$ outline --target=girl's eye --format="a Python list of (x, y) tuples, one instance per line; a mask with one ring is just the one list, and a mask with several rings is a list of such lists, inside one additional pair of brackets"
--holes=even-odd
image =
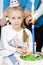
[(21, 19), (21, 17), (18, 17), (18, 19)]
[[(12, 19), (17, 19), (14, 17), (12, 17)], [(18, 19), (21, 19), (21, 17), (18, 17)]]
[(12, 17), (12, 19), (15, 19), (15, 17)]

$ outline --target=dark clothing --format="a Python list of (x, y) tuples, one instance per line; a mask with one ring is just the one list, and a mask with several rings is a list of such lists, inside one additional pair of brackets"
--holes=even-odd
[(0, 38), (1, 36), (1, 26), (0, 28)]
[(41, 27), (37, 28), (35, 28), (35, 32), (36, 30), (35, 35), (35, 41), (37, 42), (36, 46), (36, 50), (37, 52), (41, 52), (41, 49), (43, 45), (43, 24)]
[(24, 19), (24, 24), (26, 28), (28, 28), (32, 33), (32, 24), (28, 25), (26, 23)]

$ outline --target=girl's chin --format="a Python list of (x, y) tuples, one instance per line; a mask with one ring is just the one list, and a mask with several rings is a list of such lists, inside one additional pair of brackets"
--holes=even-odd
[(19, 29), (21, 27), (16, 26), (12, 27), (15, 29)]

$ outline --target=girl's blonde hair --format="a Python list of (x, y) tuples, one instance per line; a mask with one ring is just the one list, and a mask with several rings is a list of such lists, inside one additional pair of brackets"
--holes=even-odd
[(14, 11), (21, 11), (23, 17), (24, 19), (24, 10), (19, 6), (15, 7), (12, 7), (8, 8), (8, 17), (10, 17), (11, 12)]
[[(9, 17), (12, 11), (17, 11), (17, 10), (22, 12), (23, 20), (24, 18), (24, 10), (19, 6), (17, 7), (10, 7), (8, 10), (8, 17)], [(25, 32), (25, 28), (24, 21), (21, 25), (21, 26), (24, 30), (23, 31), (23, 42), (28, 42), (28, 37), (29, 37), (26, 31)]]

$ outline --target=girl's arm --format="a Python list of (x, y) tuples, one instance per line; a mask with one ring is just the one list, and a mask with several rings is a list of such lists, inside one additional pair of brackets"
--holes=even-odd
[(2, 30), (1, 35), (3, 44), (5, 49), (7, 53), (7, 55), (17, 52), (21, 54), (22, 53), (22, 49), (20, 48), (16, 48), (12, 46), (9, 45), (7, 38), (8, 36), (7, 35), (6, 28), (2, 27)]
[[(43, 2), (42, 2), (39, 8), (38, 7), (38, 11), (37, 9), (34, 15), (34, 19), (37, 20), (42, 14), (43, 16)], [(37, 15), (37, 16), (36, 17), (36, 15)]]
[(14, 52), (16, 51), (16, 48), (13, 47), (8, 44), (7, 35), (6, 29), (3, 27), (2, 26), (1, 32), (2, 42), (4, 46), (5, 49), (9, 51)]

